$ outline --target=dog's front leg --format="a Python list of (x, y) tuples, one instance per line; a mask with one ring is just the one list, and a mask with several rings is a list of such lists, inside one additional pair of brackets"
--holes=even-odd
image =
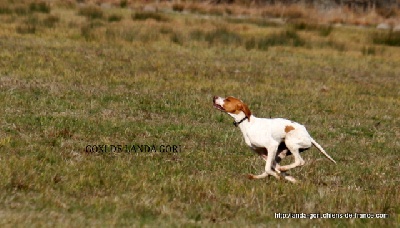
[[(280, 173), (281, 173), (280, 168), (280, 166), (276, 158), (275, 160), (273, 160), (272, 168), (275, 172)], [(267, 160), (268, 156), (266, 155), (261, 155), (261, 156), (264, 160), (266, 162), (265, 171), (267, 168)]]
[(268, 155), (266, 161), (265, 169), (265, 173), (268, 175), (271, 175), (277, 178), (278, 179), (280, 179), (280, 177), (277, 172), (273, 171), (272, 169), (274, 164), (277, 151), (279, 145), (271, 144), (267, 147)]
[[(280, 169), (280, 167), (276, 159), (275, 158), (272, 162), (272, 166), (268, 167), (267, 167), (269, 163), (268, 162), (268, 150), (265, 148), (255, 148), (253, 147), (252, 149), (263, 158), (264, 161), (266, 161), (265, 169), (264, 173), (263, 173), (259, 175), (248, 174), (248, 178), (251, 179), (259, 179), (264, 178), (269, 175), (272, 175), (267, 172), (268, 168), (274, 173), (275, 170), (275, 172), (280, 173), (279, 167)], [(273, 170), (271, 169), (274, 169), (274, 172)], [(275, 176), (274, 174), (273, 176)]]
[[(259, 175), (257, 175), (249, 174), (248, 177), (250, 179), (259, 179), (264, 178), (268, 176), (268, 173), (265, 172)], [(267, 161), (268, 157), (266, 154), (260, 154), (260, 155), (263, 159), (263, 160)], [(266, 151), (265, 147), (264, 149), (263, 147), (263, 152), (264, 150)]]
[[(267, 148), (258, 148), (252, 147), (253, 150), (262, 158), (266, 161), (268, 156), (267, 157), (268, 151), (265, 149)], [(269, 175), (265, 172), (259, 175), (248, 174), (248, 178), (251, 179), (259, 179), (264, 178)]]

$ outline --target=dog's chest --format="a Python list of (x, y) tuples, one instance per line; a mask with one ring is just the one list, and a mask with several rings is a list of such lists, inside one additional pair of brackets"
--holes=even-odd
[(280, 143), (285, 137), (284, 127), (280, 128), (276, 126), (275, 126), (274, 122), (267, 119), (258, 119), (258, 121), (251, 125), (252, 126), (244, 129), (243, 130), (243, 135), (245, 138), (246, 144), (251, 147), (256, 148), (260, 148), (270, 144), (272, 140), (273, 141)]

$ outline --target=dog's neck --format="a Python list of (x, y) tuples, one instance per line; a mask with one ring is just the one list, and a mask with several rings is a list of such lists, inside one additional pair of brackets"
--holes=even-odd
[(235, 127), (237, 127), (243, 122), (249, 118), (246, 116), (244, 118), (237, 122), (235, 120), (233, 123)]
[(246, 126), (250, 123), (251, 123), (252, 118), (254, 118), (254, 117), (252, 114), (250, 117), (246, 117), (244, 113), (242, 112), (238, 113), (240, 114), (234, 114), (228, 113), (233, 117), (234, 121), (234, 125), (242, 129), (242, 127)]

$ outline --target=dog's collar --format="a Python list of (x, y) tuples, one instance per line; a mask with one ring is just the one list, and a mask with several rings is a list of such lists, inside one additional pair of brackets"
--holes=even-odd
[(238, 122), (234, 121), (233, 124), (235, 127), (238, 127), (239, 125), (240, 124), (245, 120), (249, 118), (247, 116), (245, 117), (241, 120)]

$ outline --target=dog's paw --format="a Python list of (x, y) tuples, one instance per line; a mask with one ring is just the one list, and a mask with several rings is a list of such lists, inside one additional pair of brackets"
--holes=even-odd
[(252, 174), (247, 174), (247, 178), (250, 180), (256, 179), (254, 175)]
[(297, 180), (293, 177), (289, 175), (285, 175), (284, 178), (286, 180), (292, 183), (297, 183)]

